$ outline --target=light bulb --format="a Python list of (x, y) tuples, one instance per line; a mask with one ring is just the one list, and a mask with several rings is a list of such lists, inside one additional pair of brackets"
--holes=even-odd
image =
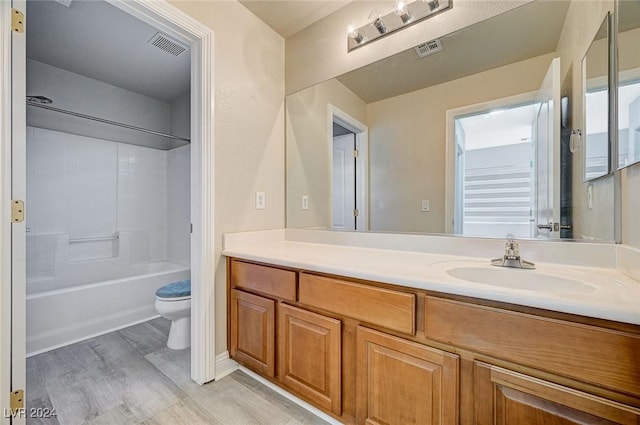
[(405, 24), (410, 21), (412, 17), (408, 11), (407, 6), (407, 1), (405, 0), (396, 0), (394, 3), (394, 12), (397, 16), (401, 18), (401, 19), (404, 25)]
[(372, 25), (376, 28), (380, 35), (385, 34), (386, 30), (386, 27), (382, 19), (382, 17), (378, 10), (373, 9), (375, 10), (372, 10), (369, 16), (369, 20)]
[(349, 26), (347, 30), (348, 36), (348, 37), (352, 39), (358, 44), (362, 42), (364, 38), (362, 34), (356, 29), (352, 26)]
[(439, 0), (424, 0), (422, 1), (426, 2), (431, 12), (432, 12), (438, 8), (439, 6)]

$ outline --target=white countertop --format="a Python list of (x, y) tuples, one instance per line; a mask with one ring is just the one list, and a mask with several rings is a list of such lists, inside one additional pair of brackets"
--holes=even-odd
[[(325, 244), (281, 240), (243, 246), (235, 245), (224, 250), (222, 255), (253, 261), (380, 282), (414, 288), (504, 302), (635, 324), (640, 324), (640, 282), (613, 268), (569, 266), (538, 262), (535, 270), (525, 270), (491, 267), (488, 258), (470, 257)], [(470, 268), (466, 271), (495, 274), (503, 270), (507, 273), (502, 286), (477, 283), (453, 277), (448, 271), (455, 267)], [(544, 290), (519, 289), (513, 286), (530, 287), (524, 283), (543, 278), (553, 279)], [(563, 282), (578, 281), (585, 283), (576, 291), (563, 289)]]

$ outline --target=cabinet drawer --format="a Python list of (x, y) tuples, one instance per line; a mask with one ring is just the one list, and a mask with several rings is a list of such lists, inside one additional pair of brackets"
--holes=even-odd
[(640, 336), (571, 322), (448, 300), (425, 297), (425, 335), (429, 338), (557, 374), (636, 396), (640, 396), (640, 363), (637, 358), (640, 351)]
[(242, 288), (270, 295), (279, 298), (291, 301), (295, 301), (296, 297), (296, 273), (292, 271), (280, 269), (232, 260), (231, 265), (231, 283), (232, 287)]
[(301, 273), (299, 287), (299, 302), (311, 306), (316, 307), (340, 315), (357, 319), (365, 322), (408, 334), (415, 334), (415, 295), (407, 293), (360, 284), (353, 283), (325, 277)]
[(518, 373), (476, 361), (474, 367), (474, 394), (476, 423), (480, 425), (495, 425), (525, 423), (529, 425), (566, 424), (610, 424), (637, 425), (640, 421), (640, 410), (632, 407)]

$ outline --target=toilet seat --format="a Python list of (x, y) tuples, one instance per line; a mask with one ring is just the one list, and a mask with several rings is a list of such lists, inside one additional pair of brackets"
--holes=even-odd
[(187, 279), (182, 281), (174, 282), (161, 287), (155, 292), (156, 298), (168, 301), (183, 299), (187, 299), (191, 297), (191, 280)]

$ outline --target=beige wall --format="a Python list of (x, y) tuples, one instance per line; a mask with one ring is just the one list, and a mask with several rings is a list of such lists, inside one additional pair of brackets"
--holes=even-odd
[[(335, 78), (286, 97), (287, 169), (287, 227), (315, 227), (326, 228), (330, 227), (331, 214), (329, 201), (330, 195), (331, 178), (329, 174), (330, 158), (330, 138), (333, 130), (329, 125), (329, 103), (366, 125), (366, 103)], [(302, 195), (309, 195), (309, 210), (301, 210)]]
[[(284, 226), (284, 39), (237, 2), (233, 1), (173, 1), (174, 5), (212, 29), (215, 34), (214, 80), (215, 88), (214, 128), (215, 134), (215, 242), (216, 285), (215, 296), (216, 352), (226, 351), (226, 272), (224, 259), (221, 255), (223, 233), (232, 232), (280, 228)], [(255, 210), (255, 191), (264, 191), (266, 195), (266, 210)]]
[[(601, 24), (607, 12), (613, 10), (614, 4), (611, 0), (575, 0), (570, 5), (562, 32), (557, 47), (557, 51), (561, 59), (563, 86), (563, 91), (570, 96), (571, 103), (573, 128), (583, 128), (582, 67), (581, 62)], [(614, 185), (612, 176), (607, 176), (588, 183), (583, 183), (583, 148), (574, 154), (573, 161), (573, 216), (574, 236), (578, 238), (583, 237), (607, 240), (614, 240)], [(586, 204), (587, 194), (587, 188), (589, 184), (593, 184), (593, 209), (588, 209)]]
[(619, 71), (635, 69), (640, 68), (640, 52), (638, 49), (638, 45), (640, 38), (640, 28), (626, 31), (618, 35), (619, 63)]
[(453, 8), (374, 42), (370, 45), (362, 47), (351, 52), (347, 52), (347, 43), (346, 30), (349, 25), (359, 27), (368, 23), (368, 15), (372, 9), (377, 9), (385, 13), (392, 9), (392, 2), (387, 0), (381, 1), (355, 1), (296, 34), (286, 40), (286, 93), (290, 94), (415, 46), (527, 3), (532, 0), (453, 0)]
[(604, 78), (604, 84), (607, 84), (608, 66), (609, 68), (608, 55), (608, 38), (595, 40), (589, 48), (588, 51), (588, 56), (585, 51), (586, 67), (586, 75), (587, 81), (595, 78), (600, 79)]
[[(548, 54), (534, 58), (367, 105), (367, 122), (369, 126), (370, 188), (370, 226), (372, 230), (440, 233), (445, 231), (445, 192), (446, 114), (447, 110), (538, 90), (554, 54)], [(421, 199), (430, 199), (430, 212), (421, 212)]]

